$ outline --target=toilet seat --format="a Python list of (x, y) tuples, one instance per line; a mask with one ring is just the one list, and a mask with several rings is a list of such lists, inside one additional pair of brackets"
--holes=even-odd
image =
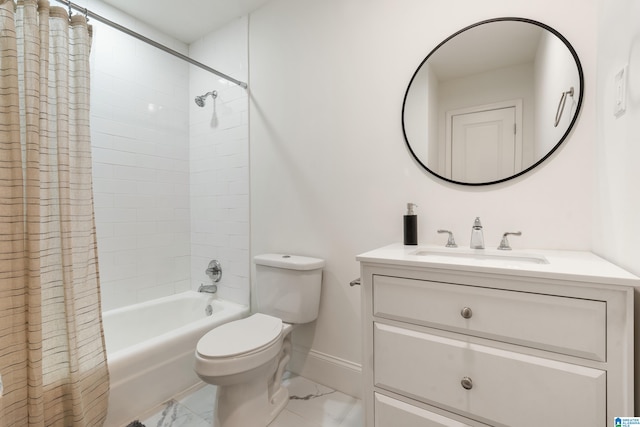
[[(210, 331), (201, 338), (196, 347), (194, 369), (200, 378), (209, 377), (218, 377), (219, 381), (224, 381), (223, 377), (243, 373), (247, 374), (254, 369), (259, 369), (267, 363), (275, 362), (277, 357), (281, 350), (284, 329), (281, 319), (267, 315), (258, 313), (249, 317), (224, 324)], [(209, 382), (213, 380), (205, 380)]]
[(210, 331), (199, 340), (196, 350), (201, 357), (209, 359), (225, 358), (237, 356), (245, 356), (268, 347), (280, 338), (283, 328), (281, 319), (261, 313), (257, 313), (249, 317), (224, 324)]

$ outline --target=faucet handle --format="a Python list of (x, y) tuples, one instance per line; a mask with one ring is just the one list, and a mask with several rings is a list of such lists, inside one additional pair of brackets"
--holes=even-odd
[(439, 233), (448, 233), (448, 240), (446, 246), (447, 247), (454, 248), (458, 247), (456, 243), (452, 231), (440, 229), (436, 231)]
[(207, 269), (205, 271), (206, 273), (212, 281), (213, 282), (219, 282), (221, 278), (222, 274), (222, 270), (221, 265), (218, 260), (212, 260), (208, 265)]
[(522, 236), (522, 232), (518, 231), (519, 232), (506, 232), (504, 233), (501, 241), (500, 244), (497, 249), (500, 250), (512, 250), (509, 243), (508, 239), (508, 235)]

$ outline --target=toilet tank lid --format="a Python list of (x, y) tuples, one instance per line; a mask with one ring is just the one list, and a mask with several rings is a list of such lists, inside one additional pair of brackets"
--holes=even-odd
[(282, 254), (265, 254), (261, 255), (258, 255), (253, 258), (256, 265), (260, 265), (295, 270), (312, 270), (324, 267), (324, 260), (316, 258), (294, 255)]

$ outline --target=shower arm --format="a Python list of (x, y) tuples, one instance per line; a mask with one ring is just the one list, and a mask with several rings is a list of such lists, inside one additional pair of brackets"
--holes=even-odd
[(191, 64), (214, 74), (245, 89), (249, 88), (248, 87), (247, 83), (238, 80), (214, 69), (187, 56), (140, 34), (132, 30), (95, 13), (68, 0), (54, 0), (65, 5), (70, 9), (73, 9), (89, 17), (131, 36), (135, 38), (183, 60)]

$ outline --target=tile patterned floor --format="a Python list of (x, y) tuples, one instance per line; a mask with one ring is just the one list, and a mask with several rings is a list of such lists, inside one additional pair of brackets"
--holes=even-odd
[[(363, 423), (362, 407), (361, 402), (357, 399), (313, 382), (300, 376), (286, 374), (284, 384), (289, 388), (290, 400), (282, 412), (268, 427), (362, 427)], [(213, 420), (213, 403), (215, 396), (216, 386), (207, 385), (180, 399), (167, 402), (161, 410), (149, 418), (140, 421), (147, 427), (211, 427)]]

